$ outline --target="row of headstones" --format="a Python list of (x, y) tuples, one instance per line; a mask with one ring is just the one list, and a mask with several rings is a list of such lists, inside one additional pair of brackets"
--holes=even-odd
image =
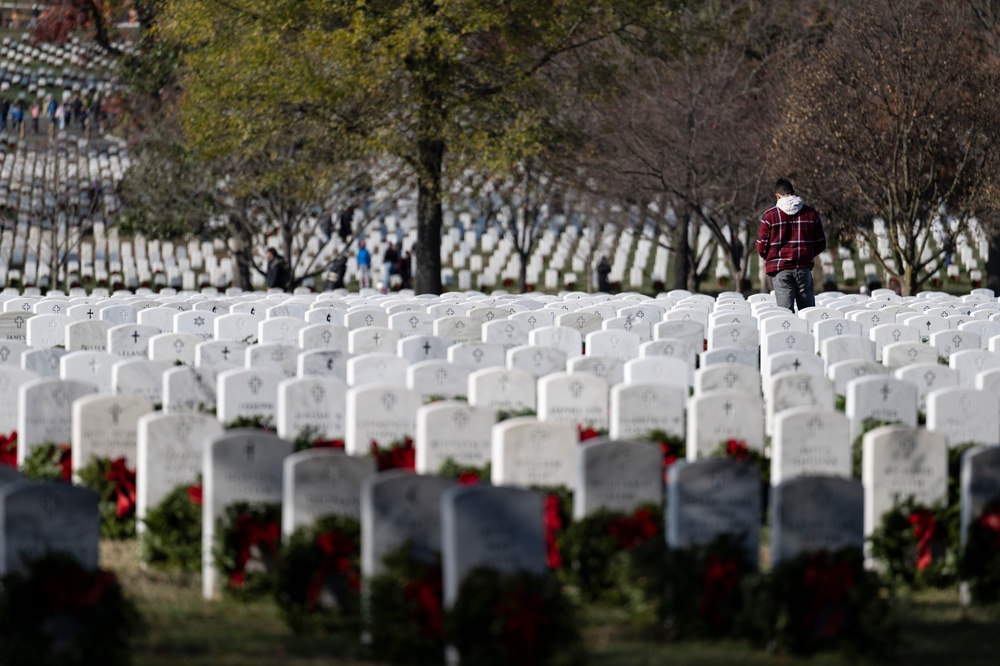
[[(292, 451), (292, 443), (258, 431), (242, 430), (216, 434), (189, 448), (169, 444), (147, 448), (146, 454), (174, 464), (174, 470), (198, 460), (203, 478), (203, 591), (207, 599), (215, 596), (218, 582), (212, 552), (214, 531), (227, 506), (240, 501), (282, 504), (282, 531), (285, 536), (327, 514), (358, 518), (362, 525), (362, 566), (366, 577), (380, 573), (382, 556), (409, 540), (426, 553), (442, 552), (446, 579), (445, 602), (454, 602), (463, 573), (483, 564), (504, 571), (546, 571), (542, 497), (524, 486), (564, 485), (574, 491), (574, 516), (580, 519), (599, 509), (628, 512), (647, 502), (663, 502), (661, 453), (654, 444), (625, 441), (600, 441), (574, 446), (564, 460), (540, 450), (538, 438), (526, 432), (510, 455), (511, 468), (492, 470), (493, 486), (457, 488), (454, 479), (396, 471), (375, 474), (374, 460), (349, 456), (333, 450)], [(901, 494), (929, 504), (947, 494), (947, 456), (944, 442), (928, 433), (892, 425), (867, 434), (864, 445), (864, 482), (831, 476), (801, 476), (778, 483), (771, 492), (771, 561), (780, 562), (804, 552), (862, 546), (877, 520)], [(667, 506), (667, 542), (674, 549), (709, 544), (722, 534), (742, 537), (749, 563), (759, 562), (761, 492), (759, 474), (754, 466), (719, 458), (674, 464), (669, 470)], [(87, 566), (97, 566), (98, 516), (96, 494), (67, 484), (27, 482), (8, 469), (0, 480), (0, 570), (4, 573), (23, 567), (23, 559), (47, 550), (70, 551)], [(985, 505), (1000, 495), (1000, 447), (984, 447), (967, 451), (962, 461), (962, 534)], [(893, 481), (894, 488), (875, 489), (871, 480), (880, 475)], [(161, 465), (151, 465), (145, 474), (167, 476)], [(196, 482), (195, 474), (175, 480), (180, 485)], [(567, 467), (576, 477), (567, 484), (563, 478)], [(518, 478), (518, 468), (529, 474)]]

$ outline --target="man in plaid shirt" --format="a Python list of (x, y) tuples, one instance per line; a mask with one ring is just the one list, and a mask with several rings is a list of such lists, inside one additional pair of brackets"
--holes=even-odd
[(819, 215), (811, 206), (805, 205), (800, 197), (796, 196), (791, 181), (780, 177), (775, 183), (776, 205), (763, 213), (756, 241), (756, 251), (765, 262), (765, 271), (772, 278), (777, 305), (794, 311), (796, 305), (798, 310), (815, 305), (814, 288), (812, 270), (814, 258), (826, 248), (825, 236)]

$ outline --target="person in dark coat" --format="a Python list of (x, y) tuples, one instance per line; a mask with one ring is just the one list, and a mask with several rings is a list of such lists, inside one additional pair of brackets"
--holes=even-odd
[(266, 283), (268, 288), (287, 289), (289, 278), (288, 266), (283, 256), (279, 254), (275, 248), (269, 247), (266, 252), (268, 261), (266, 273)]
[(612, 288), (609, 279), (611, 267), (606, 256), (602, 256), (597, 267), (598, 287), (598, 291), (606, 293), (610, 293)]

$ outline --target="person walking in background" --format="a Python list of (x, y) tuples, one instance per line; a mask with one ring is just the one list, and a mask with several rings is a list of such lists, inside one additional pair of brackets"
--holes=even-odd
[(410, 251), (407, 251), (400, 256), (397, 271), (401, 279), (401, 289), (408, 289), (411, 287), (412, 265), (412, 256)]
[(8, 118), (10, 111), (10, 102), (5, 98), (0, 98), (0, 131), (6, 132), (8, 124)]
[(22, 100), (16, 100), (11, 107), (11, 111), (12, 127), (16, 134), (22, 139), (24, 135), (24, 129), (23, 125), (24, 117), (24, 110)]
[(32, 130), (33, 134), (39, 134), (39, 119), (41, 112), (40, 106), (37, 100), (31, 104), (29, 112), (31, 120)]
[(384, 274), (383, 293), (387, 293), (392, 290), (390, 283), (392, 276), (396, 274), (399, 255), (394, 243), (390, 241), (383, 255), (383, 270)]
[(266, 283), (268, 288), (287, 289), (289, 276), (287, 263), (274, 247), (269, 247), (266, 251), (267, 258)]
[(611, 271), (611, 267), (606, 256), (602, 256), (596, 268), (598, 291), (605, 293), (611, 293), (612, 288), (609, 279), (609, 275)]
[(765, 262), (765, 272), (772, 278), (777, 305), (790, 310), (800, 310), (816, 305), (812, 271), (814, 260), (826, 247), (825, 237), (820, 217), (814, 208), (803, 203), (802, 199), (795, 195), (793, 185), (788, 179), (780, 178), (775, 183), (776, 205), (763, 213), (756, 241), (756, 251)]
[(357, 258), (359, 288), (366, 288), (370, 287), (371, 254), (366, 247), (366, 241), (360, 240), (356, 260)]

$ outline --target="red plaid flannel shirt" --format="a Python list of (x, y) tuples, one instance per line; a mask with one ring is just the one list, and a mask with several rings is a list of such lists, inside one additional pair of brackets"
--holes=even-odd
[(766, 210), (762, 216), (756, 242), (756, 250), (759, 256), (765, 260), (765, 272), (772, 276), (782, 270), (800, 268), (812, 269), (814, 258), (826, 248), (825, 236), (819, 214), (810, 206), (804, 204), (794, 217), (782, 211), (776, 206)]

